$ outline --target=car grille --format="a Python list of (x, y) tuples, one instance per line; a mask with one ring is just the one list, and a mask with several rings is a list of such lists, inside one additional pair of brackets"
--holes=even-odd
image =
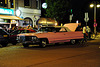
[[(20, 42), (31, 41), (38, 41), (40, 40), (36, 37), (35, 39), (35, 36), (20, 36)], [(34, 38), (33, 39), (33, 37), (34, 37)]]
[(32, 40), (32, 36), (25, 36), (25, 41), (31, 41)]
[(20, 36), (20, 42), (26, 41), (25, 40), (25, 36)]

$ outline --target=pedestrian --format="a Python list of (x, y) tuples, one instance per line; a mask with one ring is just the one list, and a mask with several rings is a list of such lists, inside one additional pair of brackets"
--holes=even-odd
[(86, 26), (84, 24), (83, 29), (84, 41), (87, 41), (86, 36)]
[(78, 25), (78, 26), (75, 31), (82, 31), (82, 27), (80, 22)]
[(88, 38), (90, 41), (91, 37), (91, 30), (89, 26), (86, 26), (86, 31), (88, 34)]
[(13, 31), (16, 30), (16, 26), (13, 26), (12, 29)]

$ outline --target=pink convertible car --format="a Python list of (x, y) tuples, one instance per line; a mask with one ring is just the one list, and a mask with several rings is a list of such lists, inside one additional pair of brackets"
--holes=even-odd
[(37, 44), (42, 47), (46, 47), (47, 44), (54, 43), (67, 42), (71, 42), (69, 43), (74, 44), (79, 41), (83, 39), (83, 36), (82, 31), (72, 31), (66, 27), (60, 26), (49, 26), (47, 27), (41, 27), (39, 31), (40, 32), (30, 33), (18, 34), (17, 37), (18, 42), (23, 44), (24, 47), (29, 47), (29, 45), (36, 45)]

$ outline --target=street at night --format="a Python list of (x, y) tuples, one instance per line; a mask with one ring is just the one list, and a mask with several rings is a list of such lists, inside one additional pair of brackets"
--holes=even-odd
[(20, 44), (14, 45), (10, 44), (6, 47), (0, 48), (0, 67), (100, 67), (100, 39), (95, 39), (97, 40), (89, 40), (86, 44), (78, 45), (79, 44), (75, 45), (70, 45), (69, 43), (63, 44), (65, 43), (62, 43), (58, 45), (49, 45), (45, 48), (41, 48), (38, 46), (31, 46), (27, 48), (25, 48)]
[(0, 0), (0, 67), (100, 67), (100, 0), (52, 0)]

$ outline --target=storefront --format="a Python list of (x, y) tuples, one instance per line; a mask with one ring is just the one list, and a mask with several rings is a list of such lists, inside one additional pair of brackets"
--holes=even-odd
[(33, 26), (32, 27), (36, 26), (36, 23), (39, 18), (40, 18), (41, 14), (41, 10), (36, 9), (32, 9), (20, 7), (17, 9), (17, 14), (19, 15), (16, 15), (24, 19), (24, 21), (19, 21), (19, 26), (25, 27), (29, 25)]
[(12, 28), (14, 26), (18, 26), (18, 20), (24, 20), (22, 18), (15, 16), (15, 11), (12, 9), (10, 9), (0, 8), (0, 26), (3, 27)]

